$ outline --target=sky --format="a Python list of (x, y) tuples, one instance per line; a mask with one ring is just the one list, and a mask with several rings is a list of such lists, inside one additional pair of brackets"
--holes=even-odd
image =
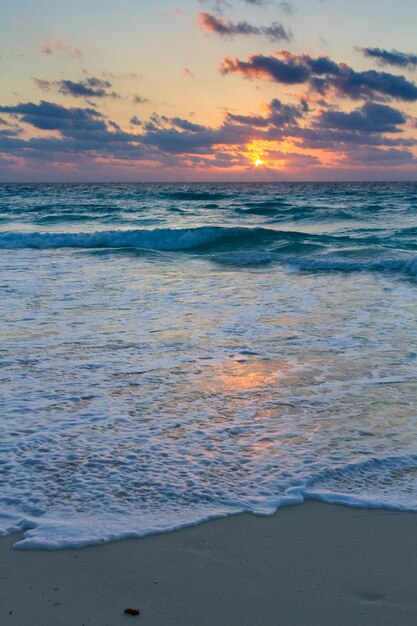
[(413, 0), (291, 0), (116, 0), (3, 0), (0, 36), (0, 181), (242, 181), (417, 180), (417, 2)]

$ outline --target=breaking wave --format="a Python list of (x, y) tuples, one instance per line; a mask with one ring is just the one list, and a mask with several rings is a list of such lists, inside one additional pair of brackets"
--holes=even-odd
[(137, 248), (158, 250), (162, 251), (189, 250), (215, 244), (248, 244), (255, 245), (267, 240), (279, 240), (284, 233), (271, 229), (235, 227), (220, 227), (214, 226), (183, 229), (150, 229), (118, 230), (74, 233), (16, 232), (0, 233), (0, 249), (30, 248), (42, 249), (59, 248)]
[[(115, 230), (73, 233), (39, 232), (12, 232), (0, 233), (0, 249), (51, 249), (70, 248), (113, 251), (118, 253), (133, 251), (190, 251), (196, 253), (208, 253), (211, 261), (219, 265), (239, 267), (265, 265), (276, 263), (302, 271), (313, 272), (382, 272), (399, 273), (409, 276), (417, 276), (417, 256), (386, 257), (386, 252), (381, 258), (375, 257), (375, 248), (366, 248), (366, 243), (344, 235), (318, 235), (300, 232), (261, 228), (208, 226), (185, 229), (147, 229)], [(356, 244), (362, 257), (328, 253), (326, 249), (336, 243)]]

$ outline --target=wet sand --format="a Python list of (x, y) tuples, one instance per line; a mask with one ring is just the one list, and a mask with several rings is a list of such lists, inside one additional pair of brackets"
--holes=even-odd
[[(417, 514), (377, 510), (363, 510), (307, 501), (304, 505), (280, 509), (275, 515), (267, 518), (242, 515), (209, 522), (173, 533), (123, 541), (77, 550), (41, 551), (11, 550), (17, 536), (0, 538), (0, 624), (18, 626), (112, 626), (141, 624), (145, 626), (413, 626), (417, 623)], [(140, 609), (140, 616), (124, 615), (125, 608)]]

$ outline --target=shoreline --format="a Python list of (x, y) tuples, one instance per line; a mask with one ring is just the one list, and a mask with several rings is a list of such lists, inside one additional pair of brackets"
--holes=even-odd
[[(281, 508), (269, 518), (244, 514), (213, 520), (172, 532), (118, 541), (80, 549), (44, 550), (11, 550), (21, 533), (0, 538), (0, 622), (5, 625), (24, 626), (120, 626), (137, 623), (152, 626), (354, 626), (414, 626), (417, 621), (417, 513), (355, 508), (306, 500), (302, 505)], [(140, 609), (140, 616), (134, 617), (123, 613), (126, 608)]]

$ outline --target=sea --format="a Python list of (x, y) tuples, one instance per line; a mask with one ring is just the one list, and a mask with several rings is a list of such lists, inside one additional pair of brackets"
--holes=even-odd
[(300, 505), (308, 498), (357, 507), (417, 511), (417, 183), (244, 183), (240, 184), (1, 184), (0, 194), (0, 533), (23, 532), (14, 545), (26, 549), (75, 547), (162, 532), (242, 512), (270, 516), (281, 506)]

